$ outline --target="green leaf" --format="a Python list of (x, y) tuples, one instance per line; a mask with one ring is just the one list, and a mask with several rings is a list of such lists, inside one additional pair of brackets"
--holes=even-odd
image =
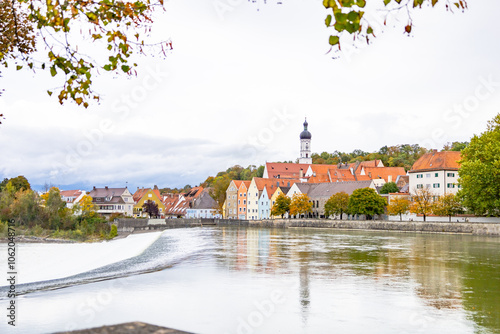
[(333, 36), (333, 35), (329, 37), (329, 44), (333, 46), (338, 44), (339, 42), (339, 37), (337, 36)]
[(112, 68), (110, 64), (105, 65), (103, 66), (104, 70), (109, 71), (111, 71)]
[(335, 29), (339, 32), (343, 32), (341, 31), (345, 30), (345, 23), (342, 23), (338, 22), (334, 24)]
[(330, 16), (329, 14), (325, 20), (325, 23), (328, 28), (331, 24), (332, 18), (331, 14)]
[(126, 65), (122, 65), (121, 67), (122, 71), (126, 73), (127, 72), (130, 70), (130, 66)]
[(367, 34), (372, 34), (373, 36), (374, 31), (373, 33), (373, 28), (369, 26), (367, 29)]
[(48, 95), (50, 96), (54, 93), (52, 91), (47, 90)]
[(357, 4), (360, 8), (364, 8), (366, 4), (366, 1), (364, 0), (358, 0), (357, 3)]
[(57, 73), (55, 66), (52, 66), (50, 69), (51, 76), (54, 77)]
[(359, 13), (355, 11), (352, 11), (347, 14), (347, 18), (349, 21), (354, 22), (358, 21), (359, 23)]
[(437, 0), (432, 0), (432, 5), (434, 8), (435, 4), (439, 1)]
[(391, 1), (392, 0), (384, 0), (384, 5), (387, 6)]
[(24, 67), (20, 65), (17, 65), (16, 67), (16, 71), (17, 69), (18, 71), (22, 69)]
[(342, 13), (339, 11), (335, 13), (334, 12), (336, 22), (341, 24), (345, 24), (347, 20), (347, 14)]

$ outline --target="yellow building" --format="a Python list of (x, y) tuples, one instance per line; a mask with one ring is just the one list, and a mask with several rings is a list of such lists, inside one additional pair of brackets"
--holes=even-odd
[(134, 217), (148, 217), (148, 214), (143, 212), (143, 204), (149, 200), (155, 202), (158, 206), (160, 217), (164, 219), (165, 213), (165, 206), (162, 200), (162, 197), (157, 187), (155, 185), (154, 189), (148, 188), (138, 188), (136, 192), (133, 195), (134, 202), (135, 204), (133, 209), (133, 213)]
[[(277, 187), (273, 194), (272, 193), (270, 204), (270, 208), (271, 210), (275, 203), (277, 198), (280, 194), (284, 194), (286, 196), (288, 192), (290, 189), (290, 187), (284, 187), (278, 186), (280, 187)], [(279, 216), (271, 216), (272, 219), (279, 218), (281, 218), (281, 215), (277, 215)]]

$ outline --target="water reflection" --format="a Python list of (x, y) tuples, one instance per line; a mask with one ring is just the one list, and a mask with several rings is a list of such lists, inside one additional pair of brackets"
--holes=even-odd
[(307, 323), (309, 312), (315, 301), (311, 296), (311, 286), (318, 282), (322, 284), (348, 277), (364, 278), (373, 284), (388, 287), (393, 290), (411, 291), (434, 312), (463, 311), (481, 329), (500, 333), (500, 243), (498, 239), (460, 235), (378, 233), (309, 229), (290, 229), (286, 230), (222, 228), (223, 250), (218, 258), (219, 264), (232, 270), (262, 273), (272, 275), (289, 275), (298, 277), (298, 300), (300, 304), (303, 323)]

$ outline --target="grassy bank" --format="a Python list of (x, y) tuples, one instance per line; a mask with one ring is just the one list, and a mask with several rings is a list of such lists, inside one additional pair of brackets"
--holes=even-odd
[[(39, 225), (35, 225), (34, 227), (20, 226), (15, 226), (14, 228), (16, 237), (34, 237), (42, 239), (57, 239), (74, 241), (79, 242), (92, 242), (97, 241), (110, 240), (117, 236), (117, 230), (115, 225), (112, 225), (109, 231), (100, 230), (99, 232), (93, 232), (82, 230), (77, 228), (73, 230), (61, 230), (57, 229), (55, 230), (43, 228)], [(8, 238), (8, 223), (0, 221), (0, 238)]]

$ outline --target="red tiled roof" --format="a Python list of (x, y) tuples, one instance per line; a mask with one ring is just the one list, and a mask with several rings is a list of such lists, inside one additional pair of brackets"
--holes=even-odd
[(371, 179), (378, 179), (382, 178), (383, 179), (387, 182), (389, 182), (389, 177), (390, 175), (391, 177), (391, 182), (396, 182), (397, 177), (401, 175), (402, 176), (406, 175), (406, 171), (405, 171), (404, 167), (364, 167), (365, 174)]
[[(133, 195), (133, 199), (135, 203), (139, 202), (142, 197), (151, 189), (148, 188), (138, 188), (136, 192)], [(160, 196), (159, 198), (161, 198)]]
[(82, 193), (82, 191), (80, 190), (62, 190), (64, 191), (60, 191), (60, 195), (66, 197), (79, 197)]
[(311, 165), (307, 164), (283, 163), (266, 163), (266, 167), (269, 179), (279, 178), (290, 179), (297, 179), (301, 177), (301, 169), (304, 176), (309, 166)]
[(269, 193), (270, 192), (274, 193), (274, 192), (278, 186), (288, 187), (288, 186), (292, 187), (291, 186), (296, 183), (301, 181), (293, 179), (272, 179), (258, 178), (254, 178), (258, 190), (261, 191), (267, 186), (269, 188), (267, 189)]
[(426, 171), (437, 170), (458, 170), (460, 166), (459, 165), (458, 161), (461, 160), (461, 153), (453, 151), (443, 151), (439, 152), (433, 151), (435, 152), (427, 153), (421, 157), (414, 163), (410, 172)]

